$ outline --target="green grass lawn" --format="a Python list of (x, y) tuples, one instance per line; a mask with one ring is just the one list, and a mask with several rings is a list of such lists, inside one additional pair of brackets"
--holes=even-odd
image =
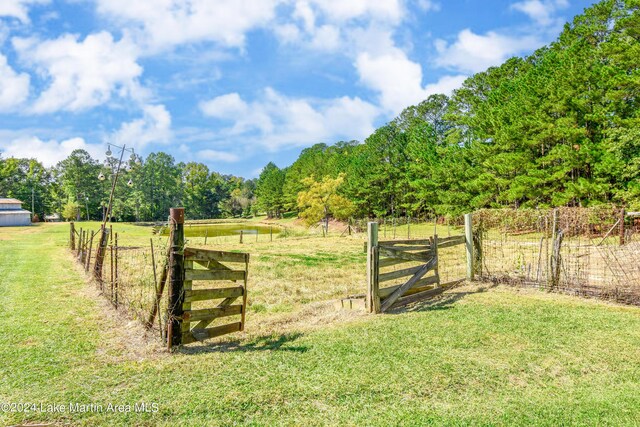
[[(185, 348), (170, 356), (151, 337), (143, 338), (135, 322), (117, 315), (99, 298), (66, 248), (68, 224), (50, 224), (34, 227), (0, 229), (0, 325), (3, 340), (0, 349), (0, 403), (72, 404), (102, 404), (103, 412), (72, 413), (0, 412), (0, 424), (55, 423), (62, 425), (307, 425), (640, 425), (640, 309), (537, 292), (467, 285), (445, 293), (442, 298), (389, 315), (367, 316), (336, 316), (336, 321), (313, 327), (271, 327), (263, 333), (258, 323), (269, 318), (249, 312), (247, 334)], [(106, 412), (109, 404), (132, 405), (144, 402), (159, 405), (156, 413)], [(308, 270), (317, 271), (333, 260), (316, 256), (300, 260)], [(138, 238), (149, 238), (147, 228), (131, 227), (123, 230)], [(261, 262), (279, 263), (282, 257), (273, 254)], [(361, 241), (352, 245), (361, 251)], [(359, 258), (351, 262), (361, 268)], [(314, 283), (300, 283), (311, 289)], [(298, 245), (310, 244), (302, 238)]]

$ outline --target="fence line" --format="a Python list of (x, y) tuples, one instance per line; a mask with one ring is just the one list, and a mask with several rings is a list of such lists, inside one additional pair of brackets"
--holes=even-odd
[(607, 206), (594, 208), (569, 208), (526, 210), (481, 210), (474, 215), (474, 226), (481, 239), (482, 264), (478, 271), (480, 279), (505, 283), (532, 286), (564, 293), (608, 299), (631, 304), (640, 304), (640, 224), (636, 218), (625, 214), (624, 210)]

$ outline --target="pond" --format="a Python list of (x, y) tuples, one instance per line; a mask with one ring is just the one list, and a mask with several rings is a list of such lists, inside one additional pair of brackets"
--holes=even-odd
[[(186, 237), (204, 237), (205, 235), (209, 237), (224, 236), (230, 236), (239, 235), (241, 230), (245, 234), (249, 235), (262, 234), (270, 234), (272, 229), (273, 234), (276, 235), (281, 232), (281, 228), (277, 226), (263, 225), (256, 225), (244, 223), (222, 223), (218, 224), (185, 224), (184, 228)], [(168, 227), (164, 227), (161, 232), (162, 235), (168, 235), (169, 231)]]

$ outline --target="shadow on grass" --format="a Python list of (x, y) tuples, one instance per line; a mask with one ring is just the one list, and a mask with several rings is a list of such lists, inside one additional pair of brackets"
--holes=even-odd
[(236, 340), (226, 341), (207, 345), (191, 346), (183, 346), (176, 351), (183, 354), (221, 353), (226, 352), (243, 352), (266, 351), (283, 351), (303, 353), (308, 350), (308, 346), (292, 346), (288, 344), (300, 338), (303, 334), (301, 333), (289, 333), (289, 334), (261, 336), (253, 339), (247, 342)]
[(498, 286), (495, 282), (494, 284), (488, 284), (485, 286), (481, 286), (474, 290), (470, 291), (455, 291), (455, 287), (448, 290), (443, 293), (428, 299), (422, 301), (418, 301), (405, 306), (392, 309), (387, 312), (391, 314), (400, 314), (410, 312), (435, 311), (440, 310), (448, 310), (457, 302), (469, 295), (485, 292), (489, 289)]

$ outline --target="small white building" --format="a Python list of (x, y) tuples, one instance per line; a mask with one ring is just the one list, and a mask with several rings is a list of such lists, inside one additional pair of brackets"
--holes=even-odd
[(0, 198), (0, 226), (25, 226), (31, 224), (31, 212), (21, 208), (22, 202), (16, 199), (8, 198)]

